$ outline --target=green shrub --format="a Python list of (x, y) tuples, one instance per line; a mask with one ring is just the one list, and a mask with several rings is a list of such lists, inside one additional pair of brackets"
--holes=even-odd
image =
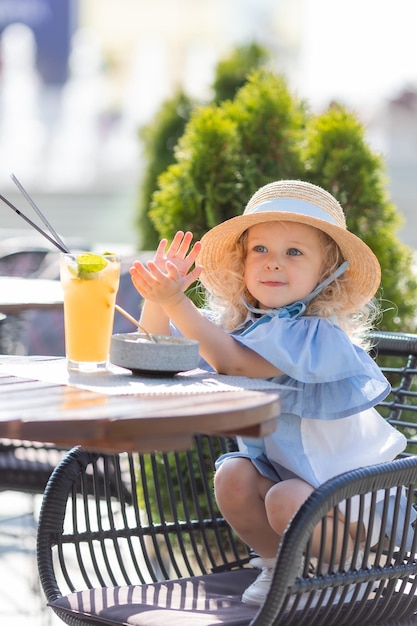
[(230, 100), (234, 98), (237, 92), (246, 82), (248, 75), (256, 69), (261, 67), (267, 64), (269, 59), (269, 53), (267, 49), (254, 42), (253, 43), (242, 45), (235, 48), (230, 55), (220, 60), (215, 69), (215, 76), (212, 87), (214, 94), (214, 102), (218, 104), (225, 100)]
[(139, 249), (156, 249), (160, 236), (148, 216), (148, 212), (152, 196), (157, 184), (158, 177), (174, 160), (174, 148), (183, 133), (191, 111), (195, 104), (187, 95), (180, 91), (171, 98), (164, 102), (152, 121), (139, 131), (143, 154), (146, 165), (137, 200), (137, 223), (139, 235)]

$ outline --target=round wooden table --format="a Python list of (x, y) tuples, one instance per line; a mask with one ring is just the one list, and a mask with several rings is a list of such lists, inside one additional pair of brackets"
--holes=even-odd
[[(277, 391), (254, 391), (237, 386), (232, 391), (188, 392), (182, 386), (179, 394), (172, 388), (165, 393), (126, 395), (122, 393), (108, 395), (69, 385), (30, 379), (24, 366), (29, 359), (36, 362), (36, 357), (20, 357), (23, 372), (19, 376), (19, 358), (0, 356), (0, 438), (27, 440), (54, 444), (64, 447), (81, 445), (88, 449), (108, 452), (125, 451), (139, 451), (143, 452), (177, 450), (185, 449), (191, 446), (193, 435), (198, 434), (262, 437), (271, 433), (275, 428), (280, 406)], [(42, 361), (52, 361), (46, 357), (38, 357), (39, 367)], [(236, 378), (224, 376), (221, 380), (233, 380), (235, 386)]]

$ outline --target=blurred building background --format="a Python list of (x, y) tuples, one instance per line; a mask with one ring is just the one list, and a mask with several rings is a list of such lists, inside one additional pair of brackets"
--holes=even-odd
[[(214, 67), (235, 45), (255, 41), (271, 50), (275, 71), (285, 76), (291, 89), (309, 102), (313, 110), (322, 110), (335, 98), (355, 109), (367, 128), (370, 144), (384, 155), (387, 165), (387, 184), (393, 200), (407, 220), (400, 234), (404, 242), (417, 248), (417, 43), (411, 29), (417, 15), (415, 0), (398, 0), (394, 6), (387, 0), (337, 2), (327, 0), (144, 0), (0, 0), (0, 191), (23, 210), (26, 206), (9, 177), (13, 171), (64, 237), (81, 237), (93, 242), (114, 244), (120, 249), (134, 249), (138, 241), (135, 220), (136, 199), (143, 163), (137, 130), (152, 117), (162, 101), (180, 86), (194, 98), (209, 99)], [(5, 205), (0, 206), (0, 238), (31, 228)]]

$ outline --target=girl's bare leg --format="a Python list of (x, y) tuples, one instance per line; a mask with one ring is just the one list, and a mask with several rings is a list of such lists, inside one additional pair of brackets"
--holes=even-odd
[(260, 475), (250, 460), (245, 458), (237, 457), (229, 459), (223, 463), (217, 471), (214, 482), (215, 494), (218, 505), (225, 518), (243, 541), (262, 557), (267, 558), (272, 558), (276, 556), (280, 537), (273, 529), (268, 520), (265, 507), (265, 496), (275, 483)]
[[(256, 553), (265, 558), (272, 558), (276, 556), (280, 539), (293, 516), (315, 488), (302, 480), (295, 478), (276, 483), (260, 475), (249, 459), (237, 457), (225, 461), (216, 473), (214, 484), (217, 503), (224, 517), (244, 542), (252, 548)], [(330, 512), (326, 532), (324, 561), (329, 563), (330, 557), (334, 524)], [(319, 557), (322, 543), (320, 524), (314, 531), (312, 539), (312, 548), (313, 556)], [(337, 535), (339, 540), (336, 555), (341, 552), (344, 522), (342, 516), (338, 521), (339, 526)], [(351, 536), (347, 549), (348, 556), (353, 550), (353, 536)], [(357, 530), (354, 524), (351, 528)]]
[[(274, 484), (268, 491), (265, 497), (265, 505), (268, 522), (278, 535), (282, 535), (290, 520), (303, 503), (314, 490), (312, 486), (300, 479), (290, 479), (288, 480)], [(328, 563), (330, 559), (334, 525), (333, 520), (333, 513), (328, 514), (329, 521), (326, 526), (326, 534), (323, 559)], [(312, 540), (312, 548), (313, 556), (318, 557), (320, 552), (322, 543), (321, 530), (321, 525), (318, 525), (313, 533)], [(341, 516), (338, 522), (339, 527), (337, 532), (338, 542), (336, 550), (336, 555), (341, 553), (344, 524), (343, 518)], [(353, 539), (351, 535), (347, 548), (348, 557), (353, 550)], [(352, 524), (352, 529), (356, 530), (356, 526)]]

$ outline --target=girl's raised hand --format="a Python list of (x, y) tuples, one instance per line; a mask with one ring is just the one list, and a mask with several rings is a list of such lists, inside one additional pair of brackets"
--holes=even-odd
[(186, 279), (183, 283), (183, 289), (184, 291), (197, 279), (201, 272), (202, 268), (198, 266), (191, 270), (201, 249), (201, 243), (198, 241), (190, 248), (193, 237), (191, 232), (178, 231), (167, 249), (168, 239), (162, 239), (158, 246), (153, 262), (161, 271), (165, 272), (167, 261), (175, 265), (180, 275)]
[(164, 270), (161, 270), (154, 261), (148, 261), (146, 268), (141, 262), (136, 261), (130, 269), (133, 284), (145, 300), (156, 302), (162, 305), (166, 302), (181, 299), (184, 295), (185, 290), (183, 285), (187, 278), (180, 274), (174, 263), (173, 264), (167, 259)]
[(196, 280), (202, 271), (202, 267), (196, 266), (192, 269), (201, 247), (201, 242), (197, 242), (190, 248), (193, 236), (191, 232), (178, 231), (174, 237), (172, 242), (167, 249), (167, 239), (162, 239), (158, 246), (153, 261), (149, 261), (146, 266), (136, 261), (130, 269), (132, 280), (135, 286), (145, 299), (160, 301), (177, 290), (183, 293)]

